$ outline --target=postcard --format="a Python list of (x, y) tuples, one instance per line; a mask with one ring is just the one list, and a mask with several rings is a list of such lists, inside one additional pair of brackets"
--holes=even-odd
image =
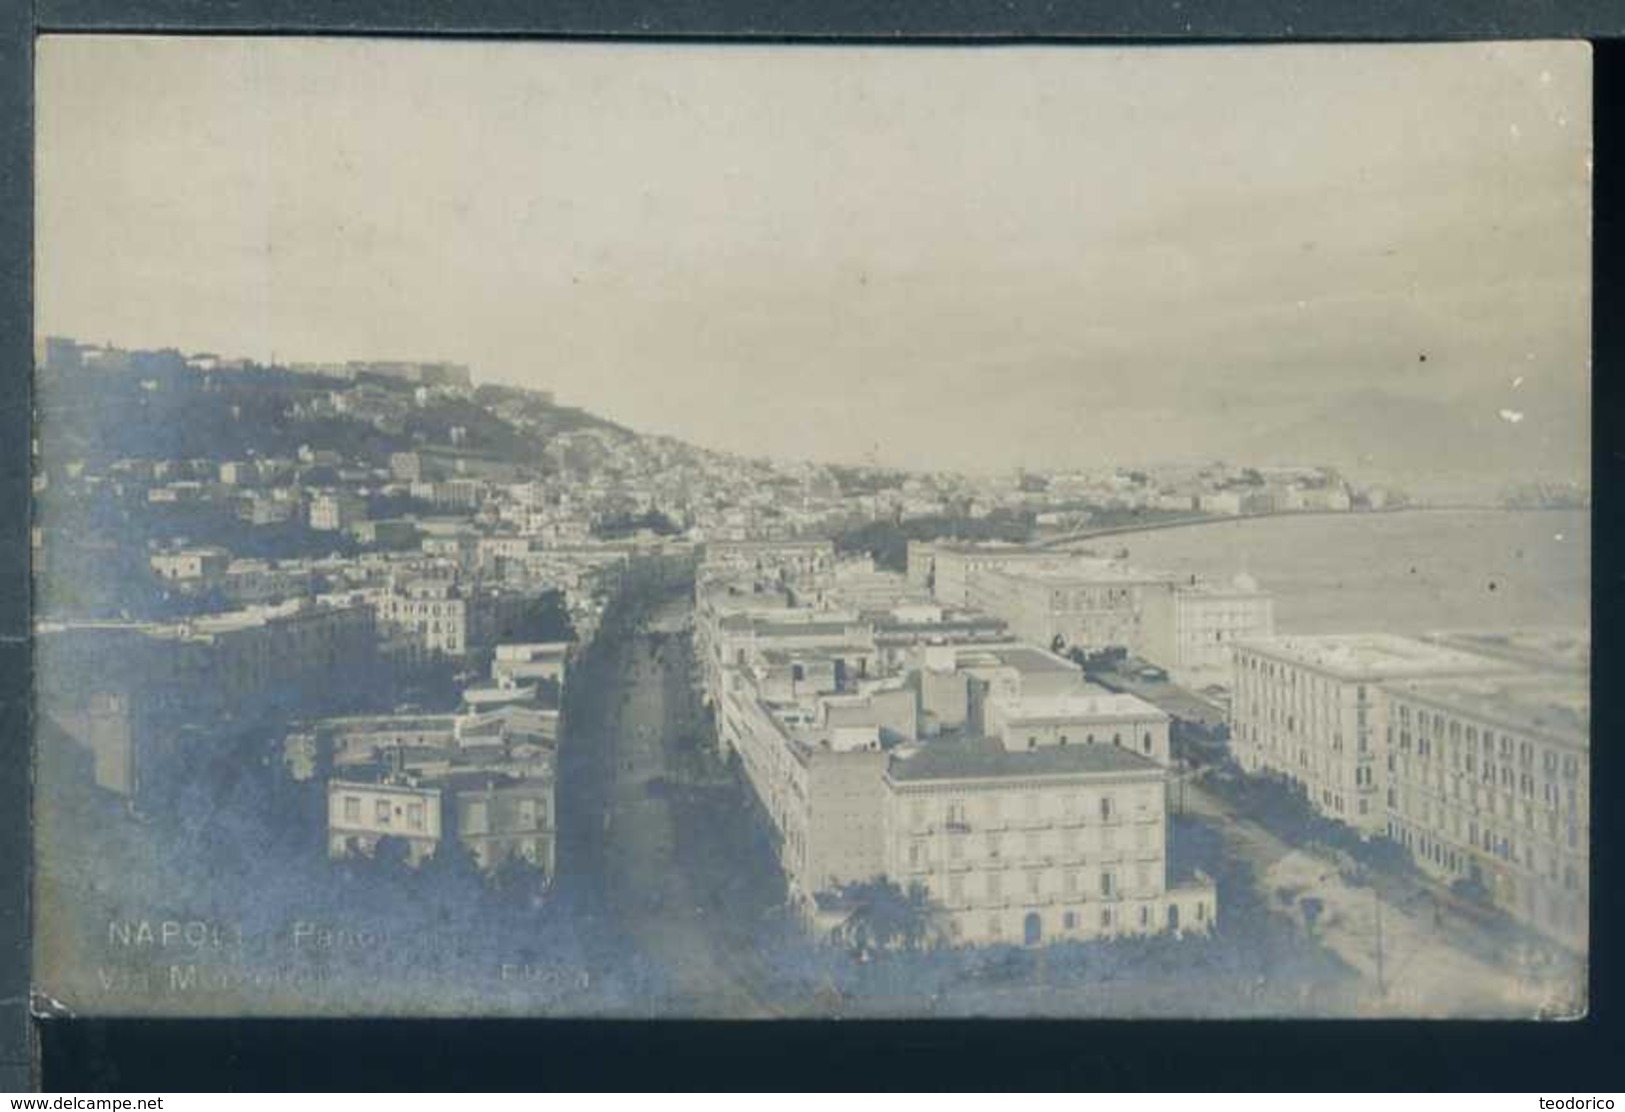
[(1573, 1018), (1587, 1013), (1589, 879), (1591, 50), (1584, 43), (982, 46), (51, 35), (38, 41), (35, 414), (35, 1013), (44, 1016), (1162, 1017)]

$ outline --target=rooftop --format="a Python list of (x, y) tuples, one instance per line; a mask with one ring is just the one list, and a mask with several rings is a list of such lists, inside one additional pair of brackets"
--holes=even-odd
[(1042, 582), (1048, 584), (1066, 585), (1070, 584), (1087, 585), (1103, 583), (1157, 583), (1169, 581), (1171, 577), (1165, 573), (1143, 571), (1118, 561), (1106, 560), (1074, 560), (1057, 563), (1044, 563), (1016, 568), (1003, 568), (985, 571), (978, 574), (1000, 576), (1017, 581)]
[(1458, 678), (1406, 682), (1389, 686), (1390, 691), (1477, 719), (1487, 720), (1514, 731), (1535, 734), (1573, 745), (1589, 747), (1589, 686), (1579, 679), (1552, 675), (1524, 675), (1504, 677)]
[(1020, 672), (1032, 674), (1045, 673), (1054, 674), (1081, 673), (1081, 669), (1073, 662), (1034, 646), (1020, 643), (978, 645), (968, 649), (961, 649), (955, 656), (955, 666), (962, 669), (980, 667), (1011, 667)]
[(1136, 773), (1163, 775), (1162, 767), (1149, 759), (1111, 744), (1048, 746), (1022, 752), (1010, 752), (995, 738), (975, 736), (935, 739), (915, 749), (911, 747), (894, 753), (887, 773), (893, 781), (910, 782), (941, 780)]
[(1351, 634), (1290, 635), (1236, 640), (1236, 649), (1256, 652), (1278, 659), (1325, 671), (1346, 679), (1395, 679), (1454, 674), (1484, 674), (1509, 670), (1506, 663), (1444, 645), (1387, 633), (1359, 633)]
[(1589, 629), (1563, 628), (1538, 629), (1442, 631), (1426, 635), (1428, 641), (1545, 670), (1587, 674), (1590, 666), (1591, 640)]
[(994, 699), (1005, 719), (1012, 722), (1057, 721), (1079, 721), (1092, 719), (1167, 718), (1167, 714), (1145, 700), (1128, 693), (1117, 693), (1091, 687), (1080, 691), (1044, 695)]

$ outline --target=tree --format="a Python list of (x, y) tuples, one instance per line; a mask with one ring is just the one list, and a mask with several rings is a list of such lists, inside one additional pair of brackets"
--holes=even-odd
[(870, 949), (916, 951), (922, 948), (932, 931), (935, 912), (925, 888), (917, 883), (912, 883), (906, 891), (889, 878), (848, 884), (838, 889), (838, 896), (854, 905), (844, 931), (849, 947), (857, 954)]
[(548, 888), (548, 877), (543, 869), (520, 854), (514, 853), (506, 857), (499, 865), (490, 879), (489, 889), (500, 904), (519, 910), (535, 910), (540, 906)]

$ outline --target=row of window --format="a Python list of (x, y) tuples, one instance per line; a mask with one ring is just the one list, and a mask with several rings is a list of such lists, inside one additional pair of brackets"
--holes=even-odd
[[(1155, 925), (1152, 907), (1143, 904), (1133, 913), (1124, 913), (1119, 908), (1105, 907), (1099, 909), (1097, 919), (1100, 930), (1131, 929), (1135, 922), (1141, 931), (1151, 931)], [(1023, 941), (1030, 945), (1042, 941), (1044, 933), (1044, 912), (1034, 909), (1023, 916)], [(1076, 909), (1066, 909), (1061, 914), (1061, 931), (1072, 932), (1084, 929), (1086, 912)], [(999, 914), (988, 917), (986, 934), (994, 941), (1002, 940), (1005, 935), (1005, 918)], [(1179, 905), (1168, 904), (1163, 919), (1168, 930), (1177, 930), (1181, 927)], [(1205, 901), (1197, 901), (1194, 910), (1194, 921), (1200, 926), (1208, 921), (1208, 909)], [(959, 938), (962, 933), (959, 922), (955, 920), (950, 923), (951, 934)]]
[[(1533, 770), (1537, 748), (1529, 741), (1515, 742), (1509, 735), (1501, 734), (1496, 745), (1497, 735), (1487, 729), (1483, 731), (1480, 745), (1478, 730), (1468, 725), (1463, 733), (1461, 722), (1452, 720), (1449, 725), (1449, 744), (1435, 745), (1435, 741), (1442, 741), (1437, 724), (1440, 716), (1419, 714), (1414, 748), (1419, 757), (1427, 759), (1436, 755), (1441, 762), (1448, 758), (1452, 767), (1474, 771), (1478, 764), (1476, 749), (1481, 751), (1485, 769), (1492, 767), (1492, 759), (1498, 757), (1504, 768), (1509, 768), (1515, 752), (1519, 768)], [(1547, 778), (1556, 778), (1560, 773), (1568, 781), (1578, 780), (1581, 764), (1579, 755), (1543, 748), (1539, 750), (1541, 769)], [(1400, 750), (1411, 752), (1413, 739), (1406, 707), (1400, 706), (1398, 737)], [(1434, 723), (1431, 735), (1424, 731), (1423, 721), (1431, 717)]]
[[(1018, 883), (1013, 875), (1008, 885), (1004, 873), (996, 871), (983, 873), (980, 885), (968, 885), (965, 874), (952, 874), (947, 878), (946, 895), (950, 905), (966, 902), (968, 888), (980, 888), (979, 895), (988, 900), (999, 901), (1011, 896), (1039, 899), (1052, 893), (1053, 887), (1048, 881), (1052, 871), (1041, 869), (1028, 869)], [(1122, 877), (1114, 870), (1101, 870), (1090, 881), (1082, 869), (1060, 870), (1060, 896), (1082, 899), (1119, 899), (1125, 894)], [(1159, 867), (1147, 862), (1134, 866), (1132, 891), (1141, 894), (1155, 892), (1159, 885)], [(929, 884), (929, 889), (940, 890), (940, 884)]]
[[(1048, 855), (1056, 839), (1035, 832), (1026, 832), (1019, 844), (1020, 854), (1008, 854), (1008, 859), (1034, 859)], [(907, 857), (910, 868), (929, 868), (933, 860), (932, 844), (929, 840), (917, 837), (909, 840)], [(983, 840), (982, 860), (995, 861), (1007, 859), (1007, 839), (999, 833), (988, 833)], [(1132, 827), (1134, 848), (1141, 850), (1160, 848), (1161, 839), (1151, 823)], [(947, 841), (946, 860), (953, 862), (965, 860), (970, 836), (951, 834)], [(1078, 827), (1068, 827), (1058, 832), (1061, 851), (1068, 856), (1079, 851), (1080, 840)], [(1100, 828), (1098, 840), (1100, 851), (1113, 852), (1118, 848), (1115, 828), (1108, 826)]]
[[(380, 798), (373, 801), (371, 821), (378, 826), (400, 825), (409, 830), (422, 831), (426, 829), (426, 819), (425, 804), (420, 800), (410, 800), (403, 805), (387, 798)], [(343, 818), (346, 823), (352, 824), (361, 823), (363, 814), (362, 799), (358, 796), (344, 796), (342, 807)], [(398, 824), (393, 820), (399, 816), (404, 820)]]
[[(1004, 796), (989, 795), (977, 800), (951, 799), (946, 801), (939, 812), (933, 801), (914, 799), (909, 802), (909, 818), (913, 828), (921, 828), (939, 815), (948, 829), (970, 829), (973, 814), (982, 823), (997, 823), (1008, 817), (1038, 821), (1048, 817), (1085, 818), (1094, 814), (1102, 822), (1113, 822), (1122, 815), (1118, 796), (1111, 794), (1056, 792), (1028, 792), (1021, 796), (1019, 814), (1005, 815)], [(1136, 812), (1143, 816), (1156, 810), (1160, 789), (1150, 788), (1132, 794), (1129, 799)]]

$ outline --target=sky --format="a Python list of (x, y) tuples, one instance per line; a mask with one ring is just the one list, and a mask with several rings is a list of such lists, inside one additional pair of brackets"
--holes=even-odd
[(282, 360), (447, 359), (470, 363), (478, 380), (536, 386), (635, 428), (754, 455), (977, 471), (1227, 458), (1254, 463), (1321, 462), (1399, 476), (1582, 477), (1589, 461), (1590, 49), (1577, 43), (1214, 47), (848, 47), (91, 36), (43, 38), (38, 45), (36, 305), (39, 331), (133, 347), (168, 346)]

